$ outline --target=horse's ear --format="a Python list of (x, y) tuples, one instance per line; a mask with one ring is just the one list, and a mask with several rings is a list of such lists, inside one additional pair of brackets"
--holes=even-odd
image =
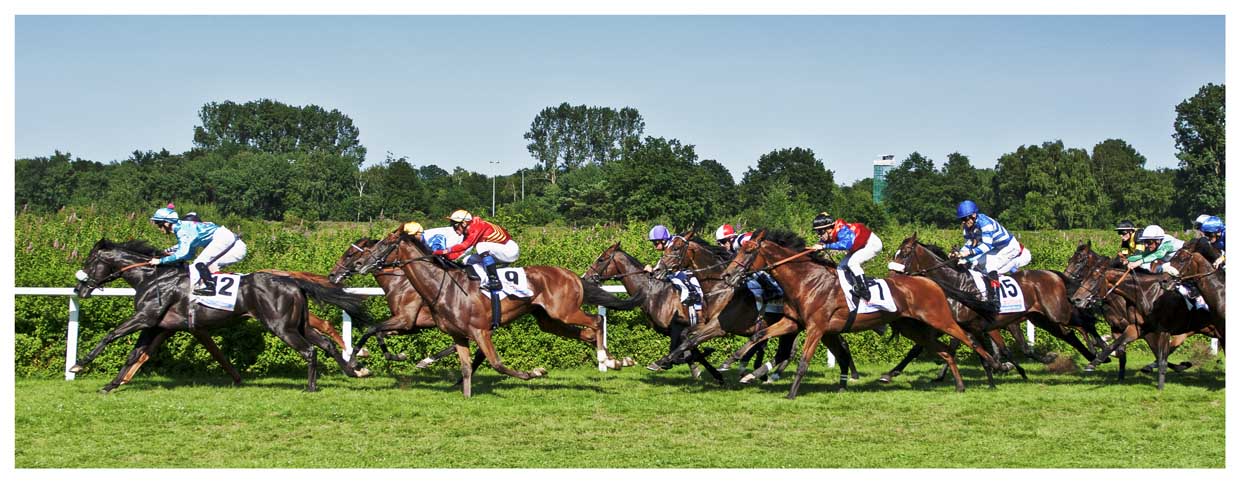
[(621, 248), (621, 242), (619, 241), (615, 242), (610, 249), (613, 250), (617, 250)]
[(767, 233), (766, 229), (764, 228), (759, 230), (753, 235), (752, 240), (757, 242), (758, 241), (762, 241), (765, 237)]
[(912, 240), (916, 241), (918, 238), (918, 233), (919, 232), (915, 231), (912, 236)]
[(683, 238), (688, 239), (693, 239), (696, 233), (696, 229), (690, 228), (688, 232), (684, 235), (683, 234)]
[(1086, 245), (1087, 249), (1093, 250), (1092, 249), (1092, 238), (1088, 239), (1087, 238)]

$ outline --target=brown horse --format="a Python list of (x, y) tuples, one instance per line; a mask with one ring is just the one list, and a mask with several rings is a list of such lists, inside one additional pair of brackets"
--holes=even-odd
[[(989, 337), (1007, 357), (1007, 351), (995, 329), (1003, 328), (1027, 319), (1035, 325), (1067, 343), (1090, 361), (1096, 355), (1077, 337), (1073, 329), (1080, 330), (1089, 341), (1100, 343), (1101, 339), (1093, 325), (1093, 320), (1074, 308), (1068, 299), (1065, 276), (1057, 272), (1045, 270), (1019, 270), (1010, 275), (1020, 286), (1026, 309), (1023, 313), (994, 314), (990, 320), (978, 314), (976, 309), (951, 301), (954, 316), (961, 326), (980, 339), (984, 333), (991, 333)], [(911, 275), (923, 275), (937, 282), (974, 295), (983, 296), (983, 292), (978, 289), (970, 273), (939, 247), (920, 243), (915, 233), (900, 244), (889, 267), (893, 272)], [(915, 356), (918, 350), (915, 346), (909, 356)], [(897, 374), (901, 367), (897, 366), (890, 374)], [(1016, 364), (1017, 369), (1023, 377), (1025, 372)]]
[(1082, 309), (1111, 297), (1122, 297), (1133, 308), (1129, 312), (1132, 327), (1110, 345), (1098, 358), (1104, 357), (1119, 347), (1146, 333), (1158, 334), (1157, 341), (1152, 347), (1158, 364), (1158, 389), (1163, 389), (1167, 366), (1167, 357), (1170, 352), (1170, 336), (1209, 329), (1214, 322), (1212, 315), (1208, 311), (1190, 310), (1182, 296), (1166, 284), (1171, 281), (1167, 275), (1142, 273), (1099, 265), (1090, 270), (1072, 296), (1072, 302)]
[(899, 311), (850, 314), (843, 292), (837, 278), (837, 266), (829, 261), (803, 256), (809, 253), (802, 238), (790, 232), (779, 230), (771, 231), (769, 240), (767, 229), (756, 231), (753, 238), (743, 243), (723, 274), (726, 282), (738, 287), (748, 275), (765, 270), (777, 279), (785, 290), (785, 308), (792, 307), (806, 325), (806, 336), (799, 365), (788, 398), (794, 398), (816, 349), (824, 335), (869, 330), (888, 324), (900, 333), (931, 349), (947, 362), (955, 378), (957, 391), (965, 390), (954, 356), (947, 346), (936, 340), (939, 331), (966, 343), (983, 358), (988, 378), (996, 364), (990, 354), (982, 347), (971, 342), (968, 335), (955, 321), (946, 300), (946, 292), (955, 290), (948, 287), (942, 287), (929, 279), (896, 274), (888, 278), (887, 283)]
[[(1069, 290), (1074, 292), (1083, 277), (1096, 267), (1122, 268), (1126, 262), (1122, 257), (1109, 258), (1092, 250), (1092, 240), (1080, 245), (1068, 261), (1064, 274), (1072, 283)], [(1121, 297), (1109, 297), (1102, 301), (1102, 316), (1111, 329), (1112, 341), (1127, 337), (1130, 341), (1138, 338), (1139, 328), (1131, 322), (1136, 316), (1134, 307)], [(1122, 381), (1126, 374), (1126, 343), (1114, 349), (1118, 359), (1117, 381)], [(1171, 337), (1169, 351), (1173, 352), (1190, 334), (1179, 334)], [(1144, 339), (1150, 347), (1155, 347), (1158, 343), (1159, 334), (1147, 333), (1140, 337)], [(1175, 372), (1181, 372), (1191, 367), (1193, 363), (1187, 361), (1177, 364), (1168, 364)], [(1151, 372), (1157, 369), (1157, 361), (1141, 368), (1141, 372)], [(1091, 358), (1083, 370), (1091, 373), (1097, 369)], [(1106, 350), (1104, 345), (1099, 350)]]
[[(399, 227), (372, 247), (369, 253), (343, 274), (333, 274), (333, 281), (353, 273), (368, 273), (380, 267), (392, 252), (396, 251), (401, 268), (417, 292), (426, 300), (438, 327), (453, 338), (460, 362), (465, 396), (471, 396), (471, 368), (468, 349), (469, 341), (474, 341), (484, 353), (491, 366), (501, 373), (524, 380), (545, 375), (545, 369), (539, 368), (526, 372), (506, 367), (498, 355), (492, 341), (490, 301), (479, 288), (479, 281), (470, 279), (463, 269), (440, 256), (436, 256), (420, 241), (408, 235)], [(528, 283), (534, 294), (530, 299), (507, 298), (501, 301), (501, 324), (505, 324), (527, 313), (532, 314), (543, 330), (570, 339), (581, 340), (596, 349), (599, 362), (613, 368), (620, 368), (622, 363), (611, 357), (598, 336), (601, 332), (600, 317), (583, 312), (580, 305), (587, 303), (628, 311), (643, 302), (638, 296), (625, 300), (617, 299), (597, 285), (586, 283), (565, 268), (546, 266), (525, 267)]]
[(1209, 308), (1211, 315), (1211, 323), (1205, 327), (1203, 333), (1219, 339), (1220, 348), (1224, 347), (1225, 343), (1224, 331), (1225, 327), (1225, 272), (1221, 269), (1215, 269), (1205, 256), (1195, 251), (1179, 250), (1167, 263), (1179, 270), (1179, 282), (1189, 282), (1195, 284)]
[[(670, 271), (691, 270), (697, 274), (706, 296), (704, 315), (706, 322), (691, 329), (684, 341), (663, 360), (676, 360), (686, 350), (697, 347), (706, 341), (726, 335), (739, 335), (752, 339), (762, 329), (779, 324), (785, 317), (783, 313), (772, 313), (760, 310), (757, 298), (746, 286), (736, 287), (723, 283), (722, 273), (733, 254), (724, 248), (708, 244), (690, 232), (672, 238), (665, 246), (658, 266)], [(770, 374), (771, 379), (778, 379), (780, 373), (790, 361), (796, 337), (801, 328), (797, 321), (791, 319), (784, 326), (791, 324), (798, 330), (780, 335), (776, 357), (773, 365), (761, 366), (762, 356), (758, 355), (754, 373), (742, 374), (741, 383), (748, 383)], [(830, 350), (843, 362), (840, 367), (842, 373), (849, 369), (856, 371), (842, 339), (830, 334), (825, 342)], [(765, 346), (765, 340), (760, 345), (746, 344), (735, 352), (725, 362), (726, 366), (753, 355)], [(848, 378), (842, 377), (841, 387), (846, 386)]]
[[(670, 337), (670, 350), (675, 350), (682, 342), (685, 331), (689, 326), (688, 309), (682, 304), (672, 283), (644, 271), (642, 262), (623, 250), (619, 241), (605, 250), (583, 274), (583, 279), (596, 284), (606, 280), (619, 280), (630, 295), (640, 295), (644, 301), (640, 308), (651, 322), (652, 328), (659, 333)], [(694, 348), (690, 351), (688, 363), (695, 378), (701, 377), (696, 365), (699, 361), (718, 382), (723, 382), (722, 376), (706, 359), (706, 354)], [(663, 370), (671, 366), (657, 361), (652, 363), (646, 368), (652, 370)]]

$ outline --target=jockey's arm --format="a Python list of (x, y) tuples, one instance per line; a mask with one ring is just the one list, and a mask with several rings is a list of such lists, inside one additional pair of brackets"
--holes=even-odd
[(172, 253), (164, 257), (160, 258), (160, 264), (165, 264), (174, 263), (186, 259), (191, 255), (193, 242), (197, 235), (196, 230), (186, 228), (177, 232), (178, 244), (171, 249)]
[(822, 249), (831, 250), (847, 250), (851, 248), (856, 234), (846, 225), (838, 230), (836, 234), (836, 241), (826, 244), (822, 244)]
[(483, 230), (477, 229), (470, 231), (466, 237), (462, 242), (457, 244), (446, 250), (437, 250), (432, 253), (436, 255), (445, 255), (450, 259), (455, 260), (461, 256), (466, 251), (471, 248), (481, 239)]

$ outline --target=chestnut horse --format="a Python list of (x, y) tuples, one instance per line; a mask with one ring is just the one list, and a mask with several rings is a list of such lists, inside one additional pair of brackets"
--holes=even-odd
[(787, 398), (795, 398), (801, 382), (817, 347), (824, 335), (855, 331), (871, 330), (885, 324), (935, 352), (947, 362), (955, 378), (957, 391), (965, 390), (954, 356), (947, 346), (937, 340), (938, 332), (942, 332), (967, 344), (983, 358), (988, 379), (992, 379), (992, 369), (996, 367), (995, 361), (985, 349), (971, 342), (968, 335), (955, 321), (947, 302), (947, 292), (960, 292), (948, 287), (943, 287), (928, 279), (895, 274), (886, 279), (898, 312), (850, 313), (838, 278), (836, 265), (826, 260), (803, 256), (812, 252), (805, 249), (805, 240), (791, 232), (779, 230), (768, 231), (762, 228), (749, 240), (744, 242), (723, 273), (726, 282), (739, 287), (749, 275), (764, 270), (771, 274), (785, 290), (785, 308), (792, 307), (806, 326), (806, 336), (796, 374)]
[(142, 331), (142, 336), (115, 380), (103, 389), (110, 391), (133, 374), (135, 365), (149, 357), (150, 342), (163, 330), (203, 330), (235, 324), (247, 316), (260, 320), (271, 332), (293, 348), (308, 364), (307, 392), (317, 391), (317, 370), (316, 347), (326, 352), (337, 361), (346, 375), (357, 377), (364, 375), (352, 367), (326, 338), (308, 326), (309, 316), (307, 297), (311, 297), (340, 307), (360, 322), (367, 323), (370, 319), (363, 303), (364, 297), (346, 293), (341, 288), (329, 288), (303, 279), (259, 272), (244, 276), (236, 288), (237, 298), (235, 309), (229, 311), (188, 304), (188, 279), (184, 265), (152, 266), (145, 263), (163, 252), (140, 240), (117, 244), (105, 239), (96, 243), (77, 275), (79, 282), (75, 289), (79, 298), (87, 298), (97, 288), (120, 277), (136, 289), (134, 315), (111, 331), (85, 356), (70, 368), (70, 372), (79, 372), (99, 355), (107, 345), (134, 332)]
[[(1164, 387), (1167, 364), (1167, 356), (1170, 352), (1170, 336), (1197, 331), (1210, 330), (1214, 322), (1212, 314), (1207, 311), (1189, 309), (1183, 297), (1174, 289), (1164, 285), (1172, 281), (1166, 274), (1149, 274), (1097, 265), (1084, 276), (1080, 285), (1072, 296), (1072, 300), (1078, 307), (1085, 308), (1111, 297), (1122, 297), (1132, 308), (1130, 322), (1136, 327), (1125, 331), (1124, 335), (1113, 342), (1098, 358), (1104, 357), (1119, 347), (1134, 340), (1138, 334), (1153, 333), (1158, 335), (1156, 343), (1152, 346), (1158, 365), (1158, 390)], [(1221, 341), (1222, 326), (1217, 326)], [(1094, 365), (1101, 362), (1095, 359)]]
[[(465, 270), (442, 257), (434, 255), (422, 242), (408, 235), (399, 227), (374, 245), (367, 254), (342, 273), (332, 275), (332, 280), (338, 280), (352, 273), (369, 273), (379, 268), (392, 252), (396, 251), (400, 267), (419, 295), (429, 302), (428, 306), (438, 327), (453, 338), (461, 366), (463, 392), (466, 397), (471, 396), (471, 368), (468, 349), (469, 341), (473, 340), (484, 353), (490, 365), (498, 372), (524, 380), (545, 375), (545, 369), (539, 368), (526, 372), (506, 367), (496, 352), (492, 339), (490, 301), (479, 288), (479, 281), (470, 279)], [(546, 266), (525, 267), (528, 283), (534, 294), (530, 299), (507, 298), (501, 301), (501, 325), (528, 313), (540, 322), (540, 328), (566, 338), (580, 340), (595, 348), (599, 362), (618, 369), (622, 364), (608, 354), (601, 338), (600, 316), (583, 313), (580, 305), (588, 303), (619, 310), (629, 310), (641, 304), (643, 299), (636, 296), (626, 300), (617, 299), (597, 285), (586, 283), (565, 268)]]
[[(670, 337), (669, 351), (673, 351), (681, 345), (685, 331), (690, 326), (686, 307), (680, 302), (678, 294), (672, 283), (644, 271), (642, 262), (623, 250), (618, 242), (603, 251), (591, 266), (585, 272), (582, 278), (593, 283), (600, 283), (606, 280), (619, 280), (630, 295), (640, 295), (644, 300), (640, 308), (651, 322), (652, 328), (659, 333)], [(718, 382), (723, 382), (722, 376), (709, 362), (703, 352), (693, 348), (690, 352), (688, 362), (695, 378), (700, 377), (696, 366), (699, 361)], [(651, 362), (647, 368), (653, 370), (662, 370), (666, 368), (662, 361)]]
[[(973, 308), (952, 302), (954, 316), (961, 326), (980, 339), (987, 333), (1005, 356), (1010, 356), (996, 330), (1027, 319), (1035, 325), (1067, 343), (1088, 360), (1092, 360), (1095, 354), (1077, 337), (1073, 329), (1080, 330), (1092, 343), (1101, 344), (1101, 338), (1093, 327), (1094, 321), (1072, 306), (1068, 299), (1066, 278), (1061, 273), (1045, 270), (1018, 270), (1010, 275), (1020, 286), (1026, 308), (1024, 312), (1001, 314), (987, 313), (985, 318)], [(978, 296), (985, 295), (977, 287), (970, 272), (957, 264), (955, 259), (936, 246), (921, 243), (914, 234), (903, 241), (897, 249), (889, 266), (892, 272), (913, 275), (925, 276), (941, 284)], [(904, 364), (921, 351), (915, 346), (903, 362), (888, 374), (897, 375)], [(1023, 369), (1015, 365), (1021, 376), (1025, 376)]]

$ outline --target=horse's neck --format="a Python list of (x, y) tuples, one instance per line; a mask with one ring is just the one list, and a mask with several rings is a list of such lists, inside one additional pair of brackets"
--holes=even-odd
[(385, 293), (391, 293), (403, 291), (412, 288), (411, 284), (401, 269), (385, 269), (372, 274), (379, 286), (383, 289)]
[(435, 265), (432, 260), (418, 260), (425, 255), (412, 248), (407, 248), (403, 242), (398, 250), (402, 259), (411, 260), (403, 265), (402, 269), (415, 290), (429, 303), (440, 305), (444, 304), (443, 293), (450, 290), (455, 290), (460, 281), (454, 279), (453, 274), (446, 269)]
[[(807, 259), (803, 259), (777, 266), (768, 270), (777, 280), (787, 295), (786, 300), (801, 299), (808, 295), (810, 291), (818, 291), (829, 290), (837, 285), (836, 267), (828, 267)], [(778, 253), (768, 250), (766, 255), (767, 265), (773, 264), (772, 260), (783, 260), (790, 256), (795, 255), (796, 252)], [(821, 280), (819, 284), (807, 283), (812, 280)], [(803, 267), (799, 273), (797, 267)]]

